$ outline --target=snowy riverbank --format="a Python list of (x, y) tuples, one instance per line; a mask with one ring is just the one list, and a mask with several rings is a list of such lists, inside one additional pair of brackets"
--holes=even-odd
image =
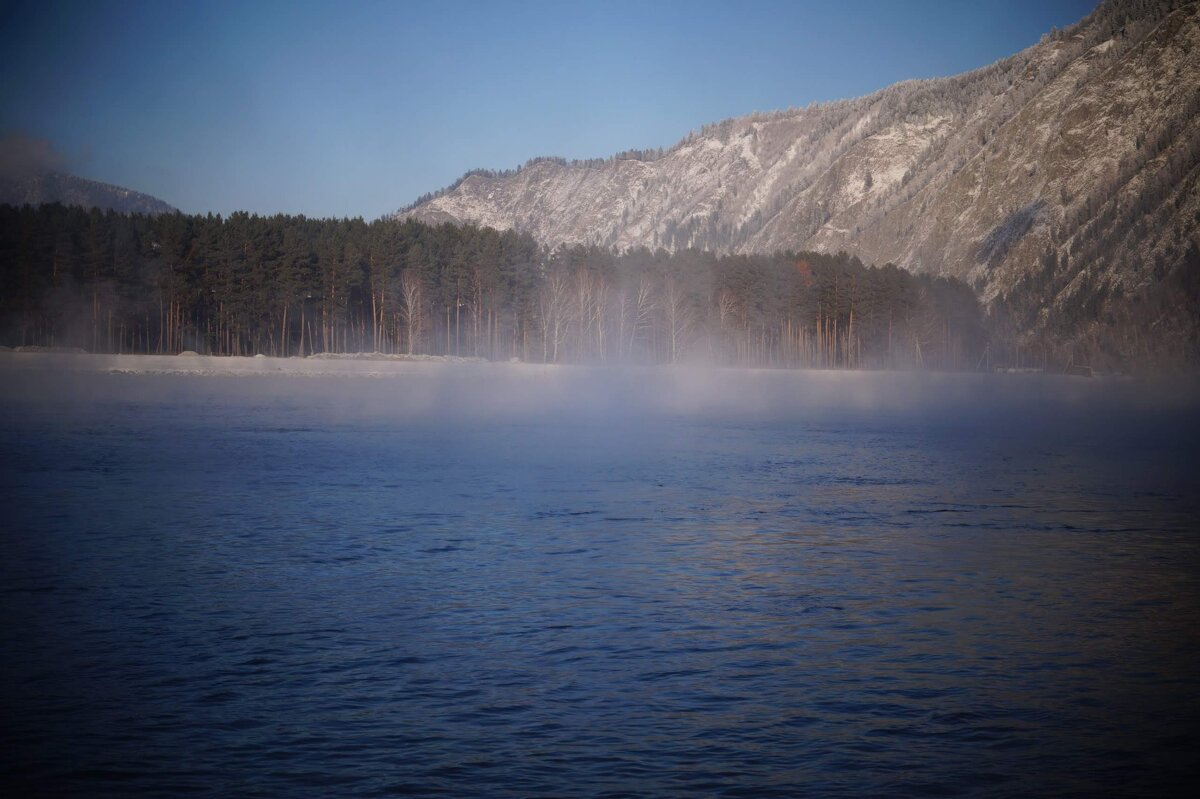
[[(56, 370), (137, 374), (193, 375), (202, 376), (396, 377), (432, 369), (443, 369), (448, 365), (482, 368), (508, 367), (512, 364), (491, 364), (480, 359), (445, 356), (400, 356), (377, 353), (359, 353), (344, 355), (324, 354), (302, 358), (281, 358), (258, 355), (253, 357), (196, 355), (94, 354), (75, 351), (10, 351), (0, 351), (0, 370)], [(539, 365), (531, 368), (546, 368)]]

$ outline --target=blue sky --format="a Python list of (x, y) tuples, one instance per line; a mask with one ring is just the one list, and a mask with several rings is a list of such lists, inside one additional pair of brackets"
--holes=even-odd
[(801, 2), (469, 2), (4, 2), (0, 7), (0, 135), (47, 139), (75, 173), (150, 193), (188, 212), (244, 210), (374, 218), (450, 182), (470, 167), (511, 168), (533, 156), (602, 157), (624, 149), (669, 146), (694, 128), (732, 116), (864, 94), (902, 79), (953, 74), (987, 64), (1036, 42), (1050, 27), (1071, 24), (1092, 10), (1091, 0), (856, 0)]

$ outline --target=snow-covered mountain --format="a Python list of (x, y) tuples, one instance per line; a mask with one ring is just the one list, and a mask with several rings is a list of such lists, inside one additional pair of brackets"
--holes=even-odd
[(994, 65), (958, 76), (899, 83), (866, 97), (726, 120), (689, 135), (669, 150), (581, 162), (542, 158), (509, 172), (478, 171), (397, 214), (430, 222), (466, 222), (529, 232), (546, 246), (581, 243), (615, 247), (699, 248), (736, 253), (805, 250), (851, 252), (864, 259), (968, 280), (986, 301), (1004, 300), (1022, 330), (1064, 330), (1078, 337), (1097, 324), (1120, 327), (1121, 316), (1168, 284), (1170, 298), (1189, 292), (1184, 307), (1166, 310), (1155, 300), (1164, 334), (1184, 336), (1178, 346), (1195, 346), (1194, 307), (1200, 265), (1200, 3), (1175, 0), (1106, 0), (1087, 18)]
[(157, 214), (174, 213), (176, 209), (155, 197), (117, 186), (87, 179), (56, 171), (37, 171), (30, 174), (0, 176), (0, 203), (15, 205), (35, 205), (57, 202), (67, 205), (98, 208), (126, 213)]

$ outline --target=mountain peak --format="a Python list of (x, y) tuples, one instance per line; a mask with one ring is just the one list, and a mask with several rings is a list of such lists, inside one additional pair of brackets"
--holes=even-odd
[(29, 170), (0, 176), (0, 203), (15, 205), (37, 205), (56, 202), (83, 207), (93, 207), (125, 213), (137, 213), (151, 215), (177, 212), (175, 208), (155, 197), (118, 186), (79, 177), (55, 170)]

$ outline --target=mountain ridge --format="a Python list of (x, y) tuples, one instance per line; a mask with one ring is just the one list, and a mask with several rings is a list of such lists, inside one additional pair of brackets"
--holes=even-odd
[(1192, 287), (1200, 259), (1200, 191), (1200, 3), (1147, 0), (1107, 0), (1082, 20), (1003, 60), (953, 77), (903, 81), (860, 98), (727, 119), (702, 128), (653, 158), (533, 159), (520, 169), (494, 173), (478, 170), (396, 216), (431, 222), (472, 223), (529, 232), (543, 245), (586, 244), (614, 248), (700, 249), (739, 254), (792, 250), (844, 251), (870, 262), (967, 279), (985, 301), (1009, 314), (1025, 336), (1071, 343), (1098, 334), (1119, 339), (1131, 322), (1194, 347), (1196, 296), (1187, 295), (1183, 311), (1144, 319), (1132, 310), (1166, 281)]
[(84, 178), (54, 170), (40, 170), (26, 174), (0, 176), (0, 204), (20, 205), (38, 205), (56, 202), (69, 205), (128, 213), (154, 214), (175, 213), (178, 209), (155, 197), (123, 187)]

